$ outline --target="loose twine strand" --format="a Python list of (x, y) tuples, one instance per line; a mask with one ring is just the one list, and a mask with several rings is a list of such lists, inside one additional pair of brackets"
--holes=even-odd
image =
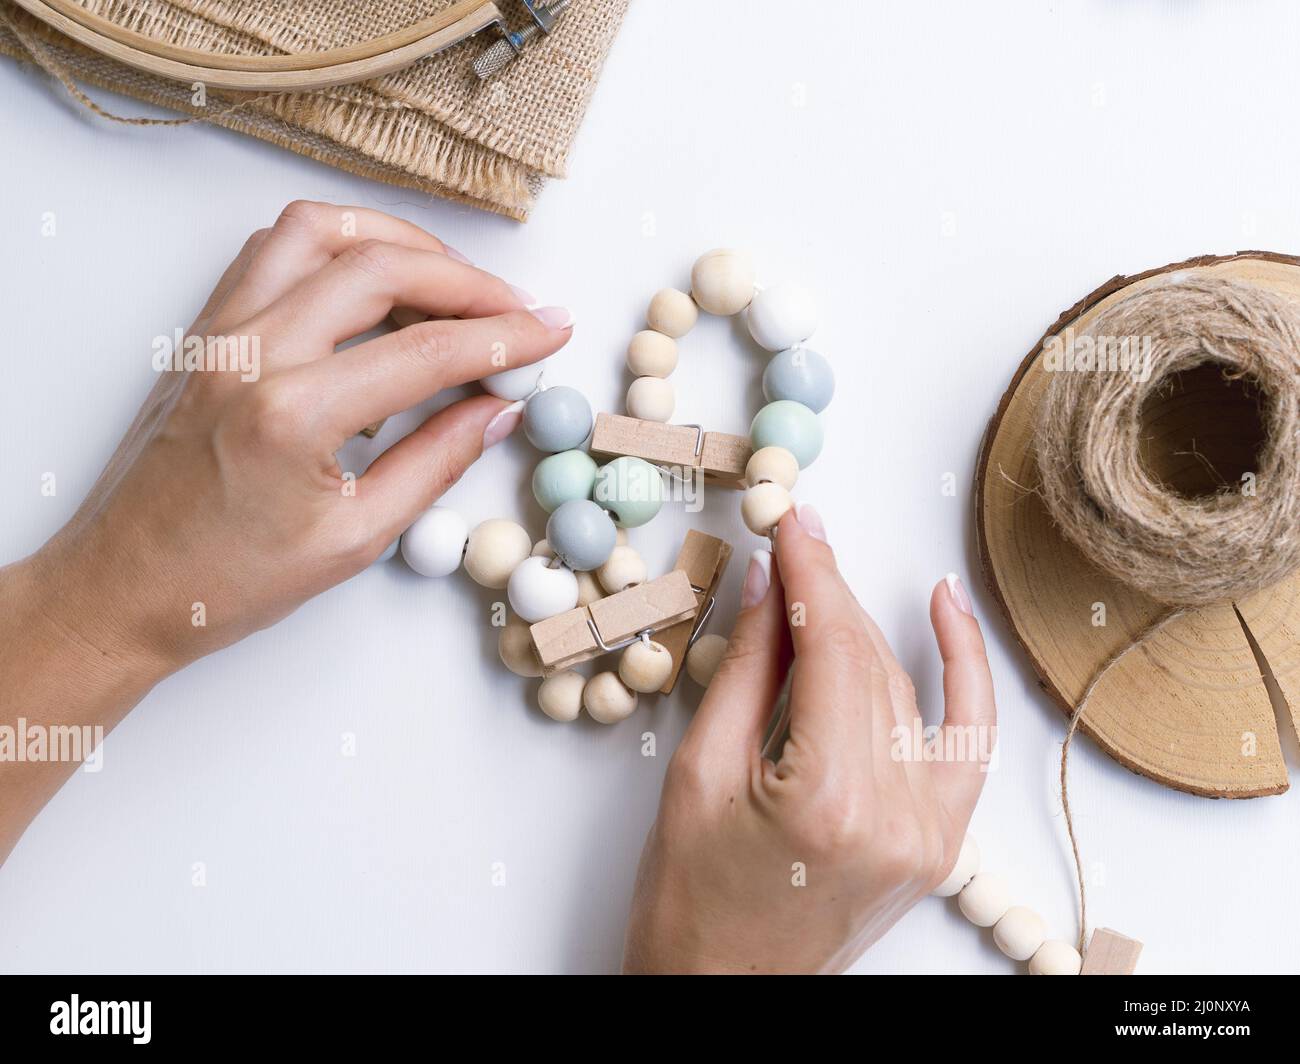
[[(1055, 366), (1047, 386), (1034, 434), (1041, 496), (1058, 529), (1097, 568), (1167, 608), (1096, 668), (1071, 714), (1061, 750), (1060, 779), (1063, 813), (1073, 856), (1078, 888), (1080, 953), (1087, 937), (1086, 885), (1079, 843), (1067, 792), (1070, 744), (1102, 679), (1131, 652), (1146, 645), (1170, 624), (1203, 606), (1237, 598), (1273, 585), (1300, 567), (1300, 319), (1295, 304), (1256, 286), (1225, 279), (1175, 275), (1127, 295), (1096, 317), (1083, 334), (1092, 340), (1093, 364)], [(1252, 494), (1226, 485), (1212, 495), (1191, 498), (1175, 493), (1148, 469), (1142, 457), (1144, 405), (1172, 391), (1175, 375), (1206, 364), (1220, 364), (1226, 379), (1244, 379), (1257, 390), (1265, 437)], [(1099, 363), (1125, 341), (1129, 344), (1130, 367)]]

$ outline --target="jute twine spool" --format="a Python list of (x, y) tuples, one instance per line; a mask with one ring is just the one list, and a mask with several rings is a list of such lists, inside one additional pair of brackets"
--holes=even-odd
[[(1096, 567), (1170, 608), (1097, 668), (1072, 713), (1061, 753), (1062, 804), (1078, 879), (1080, 949), (1086, 939), (1086, 895), (1080, 853), (1068, 800), (1068, 749), (1094, 689), (1114, 665), (1177, 618), (1198, 607), (1235, 599), (1274, 585), (1300, 567), (1300, 307), (1264, 289), (1223, 278), (1172, 277), (1133, 293), (1098, 315), (1074, 347), (1075, 364), (1055, 367), (1041, 406), (1034, 440), (1042, 500), (1061, 533)], [(1265, 438), (1250, 476), (1207, 495), (1188, 498), (1165, 484), (1148, 467), (1142, 455), (1144, 405), (1175, 387), (1177, 375), (1204, 365), (1221, 366), (1226, 380), (1241, 379), (1257, 396)]]

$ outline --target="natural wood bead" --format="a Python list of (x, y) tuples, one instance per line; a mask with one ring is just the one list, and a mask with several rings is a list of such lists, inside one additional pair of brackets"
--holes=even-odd
[(589, 715), (596, 721), (606, 724), (616, 723), (630, 716), (637, 706), (637, 694), (624, 685), (617, 674), (611, 671), (606, 671), (597, 674), (588, 680), (583, 692), (583, 703)]
[(694, 265), (692, 272), (692, 296), (699, 307), (709, 313), (725, 316), (737, 314), (748, 306), (754, 296), (755, 284), (755, 271), (749, 256), (743, 252), (732, 249), (715, 249), (701, 256)]
[(671, 419), (675, 408), (675, 395), (673, 385), (668, 380), (651, 376), (641, 376), (632, 382), (626, 395), (626, 406), (629, 416), (643, 421), (666, 422)]
[(1028, 969), (1030, 975), (1078, 975), (1082, 967), (1082, 957), (1074, 946), (1059, 940), (1048, 940), (1043, 943), (1029, 960)]
[(536, 543), (531, 552), (531, 556), (538, 557), (542, 557), (548, 560), (553, 560), (556, 556), (547, 539), (543, 538)]
[(950, 897), (958, 894), (979, 870), (980, 858), (979, 848), (973, 836), (967, 834), (963, 840), (959, 855), (952, 870), (941, 884), (932, 891), (933, 896)]
[(1001, 878), (991, 873), (977, 873), (958, 895), (958, 905), (964, 916), (973, 924), (980, 927), (993, 927), (1011, 907), (1009, 890)]
[(685, 293), (671, 288), (666, 288), (659, 291), (651, 300), (646, 319), (649, 328), (674, 339), (678, 339), (690, 332), (698, 320), (699, 308), (691, 297)]
[(498, 639), (498, 648), (500, 659), (509, 670), (517, 675), (530, 678), (541, 676), (542, 672), (541, 665), (535, 654), (529, 630), (529, 625), (520, 619), (512, 616), (500, 631)]
[(685, 665), (688, 675), (695, 683), (707, 688), (727, 650), (728, 641), (724, 637), (714, 634), (706, 634), (698, 639), (688, 652)]
[(634, 335), (627, 350), (626, 363), (629, 370), (637, 377), (644, 376), (666, 378), (672, 374), (678, 363), (677, 343), (672, 338), (652, 330), (644, 330)]
[(742, 499), (741, 512), (745, 524), (756, 535), (767, 536), (771, 530), (792, 507), (793, 502), (787, 489), (778, 483), (764, 482), (747, 488)]
[(667, 680), (672, 671), (673, 661), (671, 654), (659, 642), (638, 640), (625, 649), (620, 658), (618, 672), (620, 678), (631, 691), (648, 694), (658, 691)]
[(489, 588), (502, 589), (507, 586), (510, 575), (518, 564), (530, 555), (532, 542), (526, 530), (516, 523), (505, 519), (490, 519), (479, 524), (469, 535), (464, 560), (465, 570), (475, 582)]
[(614, 594), (644, 583), (648, 575), (646, 564), (636, 550), (629, 546), (616, 546), (607, 561), (597, 571), (598, 580), (607, 593)]
[(543, 680), (538, 690), (537, 697), (539, 708), (551, 719), (562, 722), (570, 722), (578, 718), (583, 702), (583, 692), (587, 681), (585, 677), (573, 671), (561, 671)]
[(595, 573), (589, 571), (575, 572), (578, 584), (578, 606), (586, 606), (593, 602), (605, 597), (605, 590), (601, 585)]
[(1013, 960), (1028, 961), (1044, 943), (1046, 936), (1046, 927), (1042, 918), (1035, 911), (1023, 906), (1013, 906), (994, 925), (993, 934), (995, 943), (1002, 952)]
[(788, 491), (792, 491), (798, 478), (799, 468), (798, 462), (792, 453), (784, 448), (776, 446), (767, 446), (753, 452), (746, 466), (745, 479), (747, 485), (752, 486), (765, 482), (777, 483)]

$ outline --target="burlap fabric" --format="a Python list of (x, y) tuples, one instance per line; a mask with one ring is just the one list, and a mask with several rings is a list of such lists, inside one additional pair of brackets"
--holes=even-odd
[[(571, 145), (629, 0), (574, 0), (554, 35), (536, 43), (494, 80), (479, 82), (469, 63), (493, 38), (482, 35), (374, 81), (317, 91), (252, 97), (232, 109), (240, 94), (211, 92), (203, 109), (191, 105), (191, 87), (138, 71), (75, 44), (5, 0), (0, 1), (0, 53), (54, 69), (78, 83), (118, 91), (139, 100), (193, 114), (366, 177), (417, 189), (525, 220), (547, 178), (564, 176)], [(83, 6), (126, 27), (173, 44), (224, 53), (275, 54), (322, 50), (366, 40), (411, 24), (447, 6), (452, 0), (78, 0)], [(516, 0), (497, 0), (512, 26), (522, 26), (528, 17)]]

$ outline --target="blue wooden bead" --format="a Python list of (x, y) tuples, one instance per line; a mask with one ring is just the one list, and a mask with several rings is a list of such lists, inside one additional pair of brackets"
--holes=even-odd
[(791, 400), (777, 400), (766, 405), (756, 414), (751, 424), (751, 442), (755, 451), (768, 446), (782, 447), (794, 455), (801, 469), (805, 468), (817, 458), (823, 445), (823, 427), (816, 413), (802, 404)]
[(589, 571), (597, 569), (607, 561), (617, 542), (617, 531), (609, 514), (600, 506), (589, 500), (571, 500), (561, 504), (551, 515), (546, 527), (546, 538), (551, 547), (564, 564), (575, 571)]
[(818, 352), (805, 348), (791, 348), (777, 353), (769, 362), (763, 374), (763, 392), (768, 401), (789, 400), (800, 403), (818, 414), (825, 409), (833, 397), (835, 383), (833, 371), (829, 362)]
[(618, 525), (625, 528), (638, 527), (647, 523), (657, 515), (664, 500), (663, 475), (659, 468), (644, 460), (633, 456), (622, 456), (598, 469), (592, 495), (596, 502), (610, 511)]
[(567, 386), (556, 386), (537, 393), (527, 403), (524, 410), (523, 427), (527, 437), (539, 450), (555, 453), (577, 448), (583, 443), (592, 429), (593, 417), (590, 405), (584, 396), (575, 389)]
[(536, 467), (532, 479), (532, 488), (538, 504), (549, 513), (555, 511), (563, 502), (590, 498), (597, 471), (596, 464), (585, 451), (577, 450), (568, 450), (545, 457)]

